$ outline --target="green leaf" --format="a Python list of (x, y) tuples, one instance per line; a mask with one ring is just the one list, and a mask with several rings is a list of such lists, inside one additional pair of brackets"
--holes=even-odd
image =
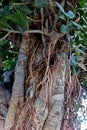
[(9, 20), (14, 23), (21, 26), (21, 27), (23, 31), (27, 30), (28, 25), (28, 21), (26, 15), (20, 10), (16, 10), (18, 11), (14, 14), (10, 14), (4, 17), (6, 20)]
[(77, 102), (76, 105), (76, 111), (80, 110), (78, 109), (84, 107), (81, 103)]
[(87, 25), (87, 22), (85, 17), (83, 16), (81, 16), (82, 19), (85, 24)]
[(58, 17), (63, 20), (66, 21), (66, 19), (65, 15), (61, 13), (61, 15), (60, 13)]
[(80, 50), (80, 46), (74, 45), (73, 44), (73, 48), (74, 48), (76, 53), (80, 55), (81, 54), (85, 54), (85, 53), (81, 48)]
[(6, 6), (1, 10), (0, 11), (0, 16), (2, 16), (10, 14), (9, 7), (10, 6)]
[(15, 61), (14, 63), (13, 58), (9, 58), (3, 62), (3, 66), (4, 70), (9, 70), (14, 68), (15, 65)]
[(31, 15), (33, 11), (30, 10), (27, 5), (22, 5), (20, 8), (20, 10), (23, 10), (21, 11), (28, 15)]
[(68, 25), (63, 25), (65, 24), (61, 25), (60, 30), (62, 33), (67, 33), (69, 30), (70, 29)]
[(56, 3), (59, 9), (64, 15), (70, 19), (71, 19), (75, 18), (75, 14), (71, 11), (70, 10), (66, 13), (62, 5), (57, 2)]
[(71, 19), (75, 18), (75, 14), (71, 11), (70, 10), (66, 13), (67, 15), (70, 19)]
[(38, 8), (43, 8), (49, 5), (49, 2), (46, 0), (35, 0), (35, 7)]
[(77, 62), (79, 62), (84, 61), (84, 57), (82, 56), (76, 56)]
[(87, 86), (87, 79), (83, 81), (83, 83), (86, 87)]
[(1, 47), (6, 46), (7, 46), (8, 42), (8, 40), (7, 39), (3, 39), (0, 44)]
[(2, 6), (2, 2), (0, 2), (0, 6)]
[(84, 30), (83, 29), (83, 27), (75, 22), (71, 21), (72, 25), (78, 29)]
[(11, 14), (4, 16), (5, 19), (17, 24), (19, 23), (17, 17), (17, 13), (13, 13), (15, 14)]
[(17, 30), (21, 33), (23, 34), (23, 32), (24, 32), (22, 27), (18, 25), (17, 26)]
[(85, 72), (86, 70), (86, 68), (84, 64), (82, 63), (78, 63), (78, 66), (84, 70)]
[(4, 20), (0, 20), (0, 27), (2, 28), (6, 28), (4, 29), (10, 28), (9, 24), (5, 21)]
[(78, 48), (79, 53), (81, 54), (85, 54), (85, 52)]
[(3, 15), (0, 19), (0, 27), (3, 28), (8, 29), (12, 29), (10, 25), (9, 25), (7, 21), (8, 21), (6, 17), (6, 16), (10, 16), (8, 15), (4, 16)]
[(79, 1), (80, 7), (84, 7), (84, 5), (86, 2), (86, 0), (81, 0)]
[(81, 69), (77, 66), (75, 67), (76, 66), (72, 66), (74, 76), (75, 75), (77, 74), (78, 75), (79, 74)]
[(56, 1), (57, 6), (62, 13), (66, 15), (66, 11), (65, 13), (63, 6), (57, 2)]
[(77, 66), (77, 63), (74, 59), (70, 58), (69, 63), (70, 61), (70, 65), (75, 66)]
[(17, 18), (19, 24), (23, 29), (24, 31), (27, 30), (28, 24), (27, 18), (25, 14), (21, 11), (17, 10), (16, 18)]
[(15, 6), (13, 2), (11, 0), (9, 3), (9, 10), (12, 10)]

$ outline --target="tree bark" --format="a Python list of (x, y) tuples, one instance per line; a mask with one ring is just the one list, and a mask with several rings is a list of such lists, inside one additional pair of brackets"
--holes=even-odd
[(14, 125), (15, 117), (18, 105), (22, 103), (24, 99), (24, 84), (26, 72), (26, 68), (28, 56), (29, 48), (29, 42), (28, 44), (29, 40), (29, 36), (28, 34), (24, 34), (22, 41), (20, 50), (19, 51), (18, 59), (15, 69), (15, 78), (13, 88), (12, 95), (10, 103), (10, 105), (6, 119), (5, 124), (5, 130), (10, 130), (10, 128)]

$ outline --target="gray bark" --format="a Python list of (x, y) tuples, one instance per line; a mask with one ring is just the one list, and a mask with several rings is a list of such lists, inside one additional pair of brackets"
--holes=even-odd
[(52, 86), (52, 93), (51, 106), (49, 111), (48, 106), (47, 104), (48, 100), (47, 94), (48, 95), (47, 85), (43, 87), (42, 86), (42, 91), (41, 89), (39, 97), (36, 101), (36, 108), (35, 123), (37, 127), (36, 129), (39, 130), (60, 130), (61, 126), (62, 118), (63, 118), (64, 108), (63, 104), (64, 100), (64, 91), (65, 79), (66, 67), (65, 60), (65, 56), (61, 64), (61, 69), (60, 71), (56, 70), (52, 72), (53, 85)]
[(29, 43), (29, 35), (27, 34), (26, 33), (23, 37), (21, 45), (19, 52), (18, 59), (15, 69), (15, 78), (13, 88), (12, 95), (10, 103), (10, 105), (6, 119), (5, 124), (5, 130), (10, 130), (10, 129), (14, 124), (16, 112), (19, 102), (21, 104), (23, 102), (24, 94), (24, 84), (26, 71), (27, 57), (28, 59), (29, 46), (28, 41)]

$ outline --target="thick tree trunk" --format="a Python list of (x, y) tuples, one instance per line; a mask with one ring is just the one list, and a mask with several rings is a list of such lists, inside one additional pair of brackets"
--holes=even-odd
[[(60, 61), (58, 63), (56, 67), (51, 73), (52, 73), (52, 77), (53, 83), (50, 89), (48, 88), (50, 87), (47, 81), (40, 90), (38, 95), (34, 100), (32, 97), (32, 89), (31, 87), (27, 94), (31, 96), (28, 96), (24, 106), (23, 107), (20, 112), (20, 113), (16, 119), (16, 122), (13, 129), (11, 130), (60, 130), (61, 126), (62, 119), (64, 112), (64, 108), (63, 104), (64, 100), (64, 88), (65, 82), (66, 66), (66, 62), (65, 53), (64, 55)], [(51, 90), (51, 97), (49, 100), (49, 96)], [(50, 99), (50, 104), (49, 102)]]
[(14, 125), (15, 117), (18, 105), (22, 103), (24, 99), (24, 84), (26, 72), (26, 66), (28, 57), (29, 47), (29, 43), (28, 45), (29, 39), (29, 35), (27, 34), (26, 33), (23, 37), (20, 50), (19, 52), (18, 59), (15, 70), (15, 78), (14, 82), (12, 95), (10, 103), (10, 105), (6, 119), (5, 124), (5, 130), (10, 130), (10, 128)]
[(55, 70), (52, 74), (53, 80), (52, 90), (52, 94), (51, 107), (46, 120), (44, 125), (43, 126), (43, 130), (60, 130), (63, 116), (64, 114), (64, 103), (63, 105), (64, 101), (64, 94), (65, 78), (66, 70), (66, 66), (65, 62), (66, 64), (65, 55), (64, 58), (63, 57), (62, 62), (60, 68), (61, 68), (60, 71)]

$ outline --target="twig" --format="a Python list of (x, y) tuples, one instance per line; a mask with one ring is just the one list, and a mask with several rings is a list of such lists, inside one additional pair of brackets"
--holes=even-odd
[[(43, 34), (49, 36), (49, 34), (45, 32), (44, 32), (41, 30), (31, 30), (27, 31), (24, 31), (24, 33), (38, 33)], [(0, 31), (5, 31), (11, 33), (19, 33), (20, 35), (21, 32), (13, 30), (6, 29), (0, 28)]]
[(28, 19), (34, 22), (41, 22), (41, 19), (37, 20), (31, 18), (27, 16), (27, 20)]
[(0, 42), (5, 39), (5, 38), (9, 36), (10, 32), (8, 32), (5, 36), (0, 39)]
[(33, 73), (32, 68), (33, 63), (35, 58), (34, 58), (36, 50), (37, 50), (38, 44), (37, 45), (34, 50), (30, 60), (29, 68), (31, 77), (32, 78), (33, 86), (34, 92), (35, 90), (35, 85)]
[(16, 6), (19, 5), (17, 6), (22, 5), (27, 5), (32, 3), (30, 2), (23, 2), (21, 3), (13, 3), (12, 2), (13, 6)]

